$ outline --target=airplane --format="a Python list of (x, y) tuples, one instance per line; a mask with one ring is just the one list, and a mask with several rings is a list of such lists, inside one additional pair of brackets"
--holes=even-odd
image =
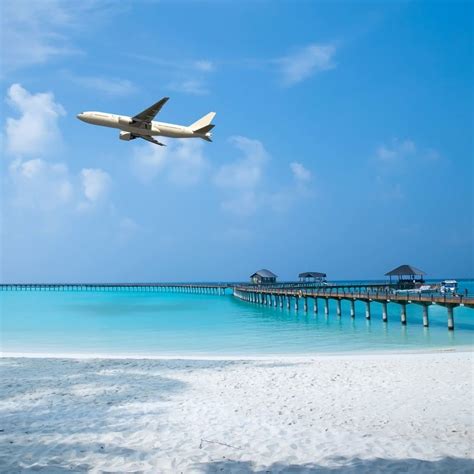
[(211, 136), (211, 131), (215, 125), (211, 123), (216, 114), (215, 112), (211, 112), (201, 118), (189, 126), (185, 126), (159, 122), (153, 120), (165, 104), (169, 99), (169, 97), (164, 97), (150, 107), (132, 117), (92, 111), (79, 113), (76, 117), (80, 120), (91, 124), (120, 129), (119, 138), (122, 140), (129, 141), (139, 138), (161, 146), (166, 145), (153, 138), (155, 136), (161, 136), (175, 138), (200, 138), (212, 143)]

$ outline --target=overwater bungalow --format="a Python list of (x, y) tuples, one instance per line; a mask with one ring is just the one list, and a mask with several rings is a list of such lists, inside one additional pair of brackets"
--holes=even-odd
[(392, 283), (392, 277), (398, 277), (397, 289), (413, 289), (418, 287), (424, 283), (423, 275), (427, 273), (411, 265), (404, 264), (384, 274), (390, 278), (390, 283)]
[(276, 283), (276, 281), (277, 275), (276, 275), (272, 272), (266, 269), (261, 269), (250, 276), (250, 279), (251, 283), (259, 285), (266, 284), (272, 284)]
[(300, 282), (308, 283), (309, 282), (318, 283), (322, 283), (326, 281), (326, 276), (328, 276), (324, 273), (318, 272), (304, 272), (299, 274), (299, 278)]

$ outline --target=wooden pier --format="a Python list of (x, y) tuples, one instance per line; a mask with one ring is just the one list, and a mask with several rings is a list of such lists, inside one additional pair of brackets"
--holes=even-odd
[(310, 302), (314, 313), (319, 313), (318, 299), (323, 301), (325, 314), (329, 315), (329, 301), (333, 299), (336, 303), (336, 312), (338, 316), (342, 315), (342, 300), (350, 301), (350, 317), (355, 318), (355, 303), (359, 301), (365, 303), (365, 316), (367, 320), (371, 319), (371, 303), (378, 303), (382, 305), (382, 322), (387, 322), (389, 317), (388, 310), (388, 303), (397, 303), (400, 307), (400, 321), (402, 325), (407, 325), (407, 305), (414, 304), (422, 306), (423, 323), (424, 327), (429, 327), (429, 307), (433, 305), (439, 305), (447, 308), (447, 323), (449, 331), (454, 329), (454, 309), (460, 306), (474, 308), (474, 297), (465, 295), (442, 295), (438, 293), (398, 293), (394, 291), (394, 286), (386, 283), (334, 284), (314, 286), (295, 283), (263, 286), (235, 283), (45, 283), (20, 283), (0, 284), (0, 291), (62, 291), (115, 292), (119, 291), (146, 292), (169, 292), (202, 294), (225, 295), (228, 288), (232, 288), (234, 296), (244, 301), (259, 304), (276, 307), (299, 310), (301, 304), (304, 311), (308, 312)]
[(319, 312), (318, 299), (323, 301), (325, 314), (329, 315), (329, 301), (333, 299), (336, 303), (336, 311), (338, 316), (342, 316), (341, 301), (346, 300), (350, 302), (350, 317), (355, 318), (355, 301), (365, 302), (365, 316), (367, 320), (371, 320), (371, 303), (377, 302), (382, 304), (382, 321), (388, 322), (388, 303), (396, 303), (400, 305), (400, 320), (402, 325), (407, 325), (407, 315), (406, 308), (408, 304), (414, 304), (421, 305), (423, 309), (423, 323), (424, 327), (429, 327), (429, 307), (436, 304), (447, 308), (447, 324), (449, 330), (454, 330), (454, 308), (461, 306), (474, 308), (474, 298), (460, 295), (443, 295), (432, 293), (428, 294), (418, 293), (397, 293), (383, 285), (374, 285), (370, 287), (366, 285), (343, 285), (326, 286), (318, 288), (295, 288), (291, 289), (274, 287), (272, 288), (247, 286), (235, 286), (233, 292), (235, 297), (248, 302), (270, 306), (291, 309), (292, 306), (297, 312), (302, 302), (305, 313), (309, 311), (308, 301), (312, 301), (314, 314)]
[(173, 292), (186, 293), (209, 294), (224, 295), (226, 290), (230, 286), (226, 283), (219, 283), (215, 284), (205, 283), (52, 283), (48, 284), (32, 283), (13, 283), (9, 284), (0, 284), (0, 291), (88, 291), (92, 292), (123, 291), (150, 292)]

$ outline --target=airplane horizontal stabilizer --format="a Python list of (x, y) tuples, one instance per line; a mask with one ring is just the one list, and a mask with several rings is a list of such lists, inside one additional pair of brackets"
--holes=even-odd
[(205, 134), (207, 133), (215, 127), (215, 125), (213, 124), (209, 124), (211, 125), (208, 125), (196, 130), (193, 130), (194, 133), (199, 134)]

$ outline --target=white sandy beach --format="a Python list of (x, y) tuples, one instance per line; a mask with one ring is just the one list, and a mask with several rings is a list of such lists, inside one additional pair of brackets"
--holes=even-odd
[(50, 473), (61, 472), (256, 473), (271, 472), (435, 472), (458, 473), (474, 471), (473, 414), (473, 352), (429, 354), (380, 355), (282, 358), (259, 360), (193, 360), (4, 358), (0, 360), (2, 375), (0, 413), (0, 471), (9, 473), (38, 470)]

